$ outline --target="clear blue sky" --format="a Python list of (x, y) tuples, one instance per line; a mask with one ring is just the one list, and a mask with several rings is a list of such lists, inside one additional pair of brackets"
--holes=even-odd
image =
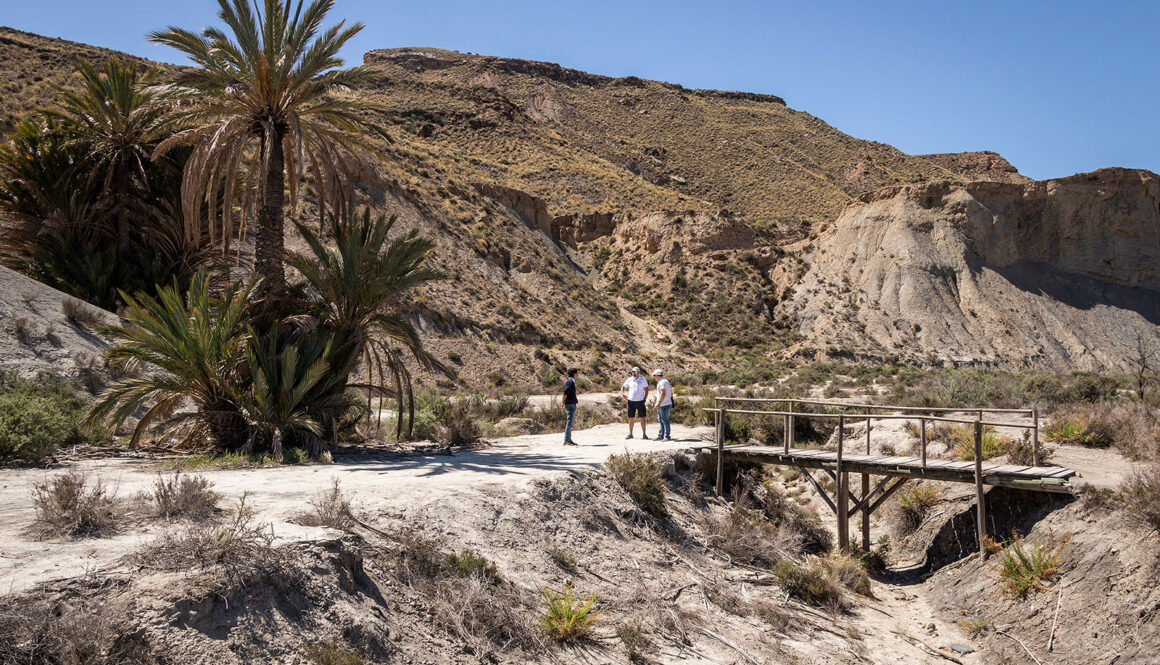
[[(1111, 165), (1160, 170), (1160, 2), (917, 1), (909, 2), (686, 2), (603, 2), (444, 0), (438, 3), (339, 0), (332, 17), (363, 21), (367, 26), (345, 55), (356, 64), (367, 49), (401, 46), (435, 46), (468, 52), (551, 61), (598, 74), (638, 76), (700, 87), (780, 94), (794, 108), (808, 112), (857, 137), (885, 142), (911, 153), (996, 149), (1031, 178), (1059, 177)], [(164, 61), (181, 62), (174, 51), (145, 42), (145, 32), (169, 25), (197, 29), (216, 22), (213, 0), (185, 0), (179, 3), (138, 0), (34, 0), (5, 3), (0, 23), (23, 30), (104, 46)]]

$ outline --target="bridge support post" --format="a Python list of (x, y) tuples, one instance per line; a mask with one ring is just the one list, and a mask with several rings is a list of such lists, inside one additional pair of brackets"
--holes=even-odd
[(920, 418), (921, 440), (921, 466), (925, 469), (927, 465), (927, 436), (926, 421), (924, 418)]
[(1039, 437), (1039, 421), (1038, 408), (1036, 407), (1032, 409), (1033, 427), (1032, 432), (1033, 454), (1033, 466), (1037, 467), (1040, 466)]
[(986, 539), (986, 514), (982, 467), (982, 448), (983, 426), (981, 420), (976, 419), (974, 433), (975, 480), (977, 500), (977, 524), (979, 551), (981, 560), (986, 560), (987, 556)]
[(724, 488), (724, 439), (725, 437), (724, 428), (726, 413), (726, 409), (721, 409), (717, 412), (716, 433), (717, 452), (716, 467), (716, 483), (715, 488), (717, 496), (723, 496)]
[(843, 468), (844, 436), (844, 416), (840, 415), (838, 423), (838, 438), (836, 462), (837, 502), (838, 542), (840, 550), (845, 551), (849, 550), (849, 491), (848, 474)]
[[(867, 505), (862, 508), (862, 546), (864, 552), (869, 553), (870, 549), (870, 512)], [(861, 473), (861, 500), (865, 502), (870, 493), (870, 475), (867, 473)], [(868, 416), (866, 420), (866, 454), (871, 455), (871, 420)]]

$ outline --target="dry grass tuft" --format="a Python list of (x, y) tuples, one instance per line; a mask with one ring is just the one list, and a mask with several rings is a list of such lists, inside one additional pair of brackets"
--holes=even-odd
[(34, 484), (32, 492), (33, 503), (36, 514), (33, 530), (43, 537), (56, 535), (75, 536), (98, 536), (113, 530), (117, 519), (116, 510), (117, 502), (112, 493), (107, 490), (102, 480), (83, 471), (72, 470), (48, 480)]
[(89, 601), (83, 598), (69, 598), (68, 603), (42, 596), (0, 597), (0, 663), (18, 665), (109, 665), (113, 664), (154, 665), (170, 661), (154, 656), (147, 637), (122, 633), (123, 617), (104, 604)]
[(774, 566), (772, 572), (786, 591), (792, 596), (808, 604), (822, 607), (835, 614), (841, 612), (844, 608), (839, 582), (825, 566), (815, 562), (803, 565), (787, 559)]
[[(956, 425), (951, 429), (950, 438), (954, 456), (963, 461), (971, 461), (975, 460), (974, 443), (974, 425)], [(1005, 454), (1011, 442), (1010, 438), (998, 435), (994, 427), (984, 425), (982, 433), (981, 445), (982, 459), (987, 460)]]

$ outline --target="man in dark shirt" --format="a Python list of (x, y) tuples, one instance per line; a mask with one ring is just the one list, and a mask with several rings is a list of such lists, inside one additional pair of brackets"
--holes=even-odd
[(563, 390), (563, 405), (566, 412), (566, 419), (564, 435), (564, 445), (577, 445), (572, 440), (571, 436), (578, 404), (577, 391), (575, 377), (578, 371), (577, 369), (573, 368), (567, 371), (568, 378), (566, 379)]

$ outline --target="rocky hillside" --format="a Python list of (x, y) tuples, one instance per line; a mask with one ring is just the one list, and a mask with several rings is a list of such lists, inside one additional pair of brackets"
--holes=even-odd
[[(771, 95), (703, 90), (631, 77), (610, 78), (545, 63), (463, 54), (433, 48), (372, 50), (364, 60), (381, 75), (365, 91), (395, 141), (382, 145), (377, 166), (359, 175), (362, 199), (433, 238), (439, 247), (436, 263), (454, 279), (427, 289), (408, 307), (430, 345), (476, 387), (552, 387), (565, 366), (575, 365), (598, 383), (613, 379), (625, 365), (663, 363), (678, 370), (737, 363), (742, 355), (775, 359), (794, 354), (1069, 368), (1123, 368), (1135, 333), (1155, 338), (1156, 239), (1155, 175), (1119, 170), (1036, 184), (994, 152), (910, 156), (887, 145), (853, 138)], [(0, 57), (6, 94), (0, 98), (0, 120), (7, 121), (51, 101), (52, 84), (73, 85), (70, 68), (79, 56), (100, 60), (110, 51), (0, 28)]]
[(860, 197), (818, 240), (809, 271), (781, 310), (799, 322), (805, 346), (832, 355), (930, 360), (1061, 369), (1129, 369), (1137, 355), (1137, 339), (1160, 344), (1160, 176), (1146, 171), (1106, 169), (1092, 173), (1026, 184), (987, 182), (962, 183), (940, 182), (888, 188)]

